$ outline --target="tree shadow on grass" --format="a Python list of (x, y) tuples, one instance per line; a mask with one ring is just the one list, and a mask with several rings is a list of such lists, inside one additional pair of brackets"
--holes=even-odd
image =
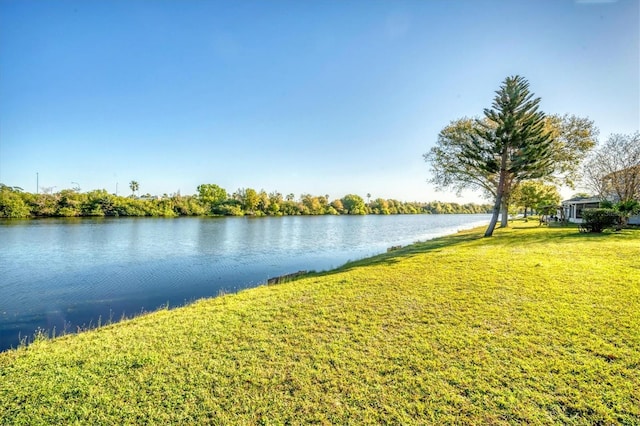
[(521, 224), (515, 224), (506, 229), (497, 231), (494, 238), (488, 239), (490, 244), (511, 245), (546, 244), (562, 244), (574, 242), (597, 241), (605, 240), (613, 238), (638, 238), (640, 233), (634, 230), (626, 229), (619, 231), (607, 230), (601, 233), (590, 233), (580, 232), (579, 226), (574, 224), (566, 225), (544, 226)]
[(483, 232), (476, 229), (413, 244), (368, 258), (348, 262), (333, 270), (317, 272), (313, 271), (292, 279), (296, 280), (300, 278), (326, 276), (344, 272), (361, 267), (398, 264), (401, 260), (430, 252), (437, 252), (447, 248), (452, 248), (461, 244), (477, 242), (476, 247), (517, 246), (526, 246), (539, 244), (552, 246), (590, 241), (597, 241), (608, 240), (612, 238), (633, 239), (640, 240), (640, 229), (625, 229), (619, 232), (609, 231), (602, 233), (582, 233), (577, 226), (554, 227), (521, 224), (514, 224), (508, 228), (496, 230), (493, 237), (484, 238)]
[(314, 276), (325, 276), (348, 271), (356, 268), (381, 265), (390, 265), (397, 264), (403, 259), (430, 252), (437, 252), (443, 249), (465, 243), (483, 239), (482, 234), (475, 231), (464, 231), (460, 233), (448, 236), (441, 237), (423, 242), (418, 242), (377, 255), (363, 259), (351, 261), (333, 270), (318, 272), (312, 272), (304, 276)]

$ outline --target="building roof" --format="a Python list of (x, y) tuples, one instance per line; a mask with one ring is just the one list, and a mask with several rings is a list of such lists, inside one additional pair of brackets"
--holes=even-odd
[(567, 200), (563, 200), (561, 203), (563, 204), (568, 203), (590, 203), (603, 201), (601, 197), (593, 196), (591, 197), (575, 197)]

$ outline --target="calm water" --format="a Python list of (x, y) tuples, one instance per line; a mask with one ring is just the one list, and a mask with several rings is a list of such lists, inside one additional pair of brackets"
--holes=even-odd
[(230, 292), (264, 283), (268, 278), (301, 270), (325, 270), (337, 267), (349, 261), (384, 252), (388, 247), (432, 238), (488, 222), (490, 215), (411, 215), (373, 216), (331, 216), (264, 218), (189, 218), (167, 219), (136, 218), (98, 219), (58, 219), (23, 221), (0, 221), (0, 350), (17, 346), (20, 336), (32, 336), (36, 329), (71, 331), (121, 317), (156, 309), (167, 304), (172, 307), (200, 298), (218, 295), (221, 291)]

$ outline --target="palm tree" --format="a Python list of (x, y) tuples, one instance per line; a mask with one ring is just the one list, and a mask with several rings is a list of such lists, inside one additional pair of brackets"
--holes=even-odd
[(129, 183), (129, 186), (132, 191), (132, 196), (136, 194), (134, 193), (139, 190), (139, 184), (137, 181), (133, 180)]

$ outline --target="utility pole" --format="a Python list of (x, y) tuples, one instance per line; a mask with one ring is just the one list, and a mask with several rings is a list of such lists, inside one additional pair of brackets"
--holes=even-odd
[(36, 193), (37, 195), (39, 192), (39, 173), (37, 172), (36, 174), (37, 178)]

